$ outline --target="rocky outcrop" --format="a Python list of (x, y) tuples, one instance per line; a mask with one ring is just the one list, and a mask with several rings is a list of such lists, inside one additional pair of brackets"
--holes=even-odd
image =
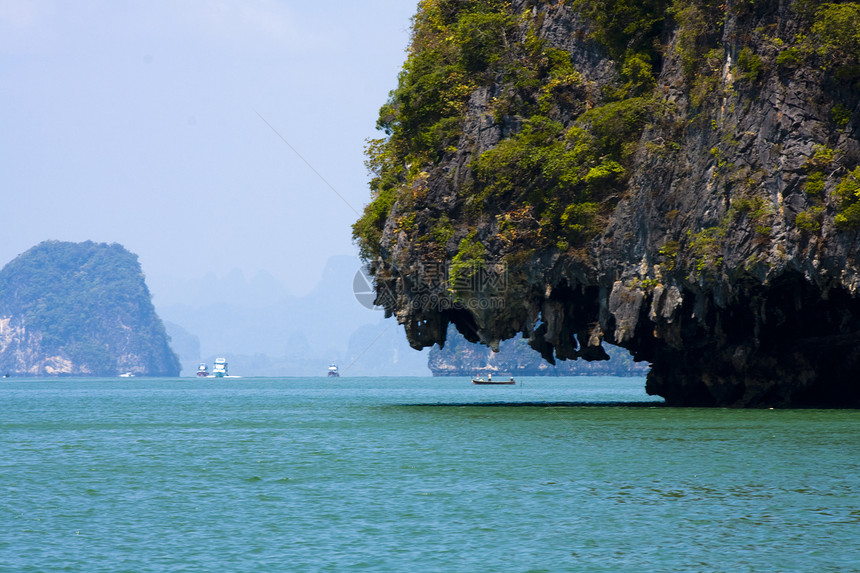
[(21, 376), (113, 376), (126, 372), (147, 376), (178, 376), (180, 369), (178, 359), (171, 349), (163, 324), (156, 314), (137, 257), (118, 244), (70, 243), (52, 241), (43, 243), (20, 255), (0, 271), (0, 373)]
[[(653, 85), (633, 78), (631, 49), (598, 39), (609, 36), (594, 15), (583, 17), (583, 4), (512, 1), (517, 27), (506, 39), (506, 51), (539, 38), (545, 46), (566, 52), (581, 81), (541, 112), (565, 128), (558, 138), (572, 154), (582, 132), (597, 140), (601, 109), (624, 121), (644, 117), (629, 140), (605, 143), (585, 169), (579, 189), (611, 168), (623, 176), (590, 189), (599, 228), (578, 242), (570, 231), (546, 238), (553, 219), (536, 211), (533, 195), (518, 195), (516, 171), (528, 162), (486, 162), (515, 184), (494, 195), (479, 159), (524, 135), (529, 119), (498, 107), (516, 89), (502, 73), (472, 91), (462, 109), (457, 143), (423, 166), (419, 176), (402, 176), (400, 189), (385, 216), (377, 249), (369, 249), (381, 305), (402, 324), (415, 348), (444, 343), (449, 322), (469, 340), (498, 350), (499, 342), (521, 333), (546, 360), (602, 359), (604, 341), (631, 350), (636, 360), (651, 363), (646, 389), (675, 405), (783, 406), (860, 406), (860, 286), (858, 225), (851, 212), (860, 179), (860, 74), (856, 54), (830, 44), (817, 24), (826, 14), (810, 2), (649, 3), (662, 10), (654, 29)], [(440, 233), (440, 220), (451, 221), (449, 233)]]

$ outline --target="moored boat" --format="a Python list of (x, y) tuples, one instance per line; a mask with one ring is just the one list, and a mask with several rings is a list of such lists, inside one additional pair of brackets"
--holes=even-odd
[(494, 381), (492, 378), (492, 374), (489, 374), (487, 380), (482, 379), (479, 375), (477, 378), (472, 378), (472, 383), (478, 385), (513, 385), (517, 383), (512, 376), (509, 380), (498, 380)]

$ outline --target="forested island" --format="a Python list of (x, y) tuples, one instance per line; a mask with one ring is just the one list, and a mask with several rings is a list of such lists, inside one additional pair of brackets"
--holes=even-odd
[(403, 325), (413, 348), (445, 344), (450, 323), (468, 340), (499, 350), (501, 342), (521, 335), (546, 361), (606, 359), (604, 342), (629, 349), (635, 360), (651, 364), (646, 390), (674, 405), (785, 406), (860, 406), (860, 231), (860, 3), (815, 1), (569, 0), (425, 0), (419, 3), (405, 65), (377, 122), (384, 135), (366, 147), (373, 199), (352, 229), (374, 277), (378, 302)]
[(46, 241), (16, 257), (0, 271), (0, 373), (15, 376), (113, 376), (126, 373), (147, 376), (179, 376), (179, 361), (171, 348), (163, 325), (156, 313), (137, 257), (120, 245), (89, 242), (78, 243)]

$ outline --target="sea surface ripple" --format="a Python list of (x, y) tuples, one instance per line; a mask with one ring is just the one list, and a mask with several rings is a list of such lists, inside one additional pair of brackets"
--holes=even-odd
[(530, 378), (515, 387), (478, 387), (463, 379), (413, 378), (341, 378), (50, 380), (13, 379), (0, 383), (0, 571), (160, 572), (165, 571), (348, 571), (505, 572), (860, 571), (860, 412), (853, 410), (748, 410), (668, 408), (644, 393), (644, 379), (607, 378)]

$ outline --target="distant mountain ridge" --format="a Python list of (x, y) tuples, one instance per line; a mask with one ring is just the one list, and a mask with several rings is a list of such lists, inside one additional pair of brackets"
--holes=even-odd
[(172, 350), (163, 324), (155, 311), (137, 256), (117, 244), (46, 241), (15, 258), (0, 271), (0, 371), (16, 375), (43, 376), (47, 375), (112, 376), (126, 372), (148, 376), (178, 376), (180, 369), (178, 358)]
[(328, 259), (320, 279), (311, 291), (302, 295), (290, 294), (289, 289), (265, 272), (256, 273), (249, 281), (237, 268), (220, 277), (210, 273), (196, 280), (155, 283), (155, 301), (159, 315), (164, 319), (183, 367), (183, 376), (193, 376), (200, 362), (211, 363), (217, 355), (229, 359), (231, 373), (244, 376), (326, 376), (330, 362), (337, 362), (343, 376), (370, 376), (387, 375), (428, 376), (427, 352), (421, 353), (410, 348), (402, 332), (389, 321), (384, 321), (382, 311), (369, 309), (355, 297), (354, 280), (362, 265), (357, 256), (335, 255)]

